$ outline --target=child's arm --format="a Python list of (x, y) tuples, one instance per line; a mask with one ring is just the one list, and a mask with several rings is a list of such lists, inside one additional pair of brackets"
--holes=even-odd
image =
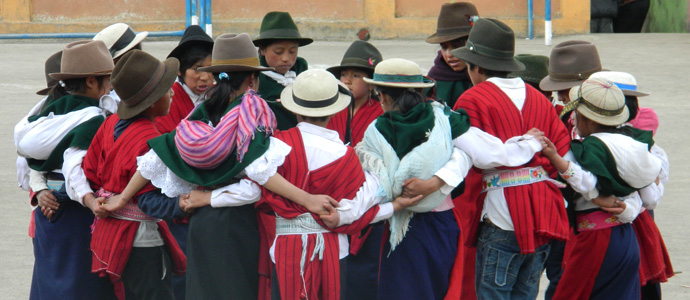
[(542, 140), (542, 152), (544, 156), (548, 158), (553, 166), (557, 169), (560, 174), (565, 174), (568, 170), (570, 166), (570, 162), (564, 159), (557, 151), (555, 146), (548, 138), (544, 137)]
[(488, 169), (503, 166), (515, 167), (523, 165), (530, 161), (533, 157), (542, 147), (540, 141), (544, 137), (544, 133), (538, 129), (532, 128), (523, 135), (508, 139), (505, 143), (500, 139), (487, 133), (476, 127), (471, 127), (468, 131), (453, 140), (454, 146), (464, 151), (471, 157), (473, 165), (481, 169)]
[(303, 190), (298, 188), (288, 181), (282, 176), (280, 174), (276, 173), (268, 179), (268, 180), (263, 186), (267, 189), (302, 206), (306, 208), (311, 212), (320, 215), (325, 214), (329, 214), (329, 210), (326, 208), (327, 206), (338, 207), (338, 202), (334, 199), (327, 195), (313, 195), (308, 193)]
[(601, 209), (614, 215), (617, 216), (618, 220), (623, 223), (629, 223), (633, 221), (641, 211), (642, 206), (642, 202), (639, 194), (635, 192), (621, 200), (616, 197), (614, 207), (601, 207)]
[(124, 207), (130, 199), (134, 197), (144, 186), (149, 183), (149, 180), (145, 179), (138, 170), (137, 170), (126, 186), (122, 193), (114, 196), (108, 199), (106, 203), (102, 205), (104, 209), (110, 212), (116, 211)]
[(220, 207), (232, 207), (255, 203), (261, 198), (261, 190), (256, 183), (248, 179), (243, 179), (238, 182), (227, 186), (210, 191), (193, 190), (187, 195), (181, 195), (181, 202), (184, 201), (184, 209), (187, 213), (194, 209), (205, 206)]
[[(424, 198), (423, 195), (418, 195), (412, 198), (408, 197), (398, 197), (392, 202), (383, 204), (379, 204), (379, 211), (371, 223), (375, 223), (384, 219), (390, 218), (394, 212), (416, 205)], [(333, 207), (327, 207), (329, 214), (319, 216), (322, 221), (330, 228), (334, 228), (340, 226), (351, 223), (341, 221), (341, 212)], [(387, 210), (385, 206), (389, 206)]]
[(462, 182), (472, 166), (471, 158), (463, 151), (454, 147), (451, 157), (447, 163), (437, 171), (430, 179), (426, 180), (414, 177), (406, 179), (403, 184), (403, 191), (402, 196), (410, 198), (419, 195), (427, 196), (435, 191), (439, 190), (444, 194), (450, 194), (454, 188)]

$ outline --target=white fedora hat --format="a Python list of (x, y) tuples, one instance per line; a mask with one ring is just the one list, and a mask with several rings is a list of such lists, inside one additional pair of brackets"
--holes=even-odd
[(625, 103), (625, 98), (621, 90), (612, 82), (603, 78), (591, 78), (584, 81), (581, 85), (573, 87), (569, 92), (570, 96), (577, 104), (577, 112), (589, 119), (599, 124), (610, 126), (616, 126), (625, 123), (630, 115), (628, 109)]
[(321, 69), (310, 69), (297, 76), (294, 83), (284, 88), (281, 94), (281, 102), (285, 108), (294, 113), (299, 115), (311, 117), (320, 117), (333, 115), (343, 110), (350, 104), (351, 98), (351, 94), (346, 86), (342, 84), (328, 71)]
[(384, 86), (406, 88), (425, 88), (434, 86), (434, 82), (423, 76), (422, 71), (418, 64), (405, 59), (395, 58), (384, 60), (375, 67), (374, 74), (372, 79), (366, 78), (362, 78), (366, 83), (375, 85)]
[(113, 59), (117, 58), (138, 44), (148, 36), (148, 32), (144, 31), (137, 34), (133, 31), (131, 27), (123, 23), (116, 23), (107, 27), (94, 36), (93, 40), (101, 40), (106, 44)]
[(647, 96), (650, 94), (638, 91), (637, 81), (633, 75), (625, 72), (615, 71), (601, 71), (592, 74), (589, 78), (603, 78), (608, 80), (612, 82), (622, 91), (624, 95), (629, 96), (634, 96), (638, 97), (643, 96)]

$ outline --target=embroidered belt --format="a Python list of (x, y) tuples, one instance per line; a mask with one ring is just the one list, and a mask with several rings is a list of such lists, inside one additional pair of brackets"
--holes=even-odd
[(325, 233), (330, 231), (324, 228), (318, 223), (316, 221), (310, 213), (305, 213), (291, 219), (286, 219), (276, 215), (276, 234), (302, 234)]
[[(157, 222), (161, 220), (147, 215), (135, 204), (130, 200), (124, 207), (114, 212), (110, 213), (109, 217), (113, 217), (119, 219), (134, 221), (153, 221)], [(101, 187), (95, 194), (96, 197), (104, 197), (107, 199), (117, 194), (112, 192), (106, 191)]]
[(595, 211), (595, 212), (583, 214), (577, 214), (576, 217), (577, 226), (577, 230), (581, 232), (584, 231), (588, 231), (604, 229), (624, 224), (619, 221), (617, 217), (609, 213), (602, 211)]
[(548, 173), (544, 170), (542, 166), (532, 168), (524, 168), (512, 170), (508, 170), (488, 173), (483, 175), (483, 192), (487, 192), (492, 190), (516, 186), (531, 184), (543, 181), (548, 181), (563, 189), (566, 185), (560, 182), (550, 178)]

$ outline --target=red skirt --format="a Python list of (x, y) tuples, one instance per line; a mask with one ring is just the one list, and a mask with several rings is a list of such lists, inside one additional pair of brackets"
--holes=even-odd
[(640, 277), (641, 285), (643, 286), (649, 283), (655, 283), (666, 282), (674, 273), (669, 256), (659, 230), (649, 212), (645, 211), (637, 217), (633, 223), (633, 227), (636, 233), (640, 249)]

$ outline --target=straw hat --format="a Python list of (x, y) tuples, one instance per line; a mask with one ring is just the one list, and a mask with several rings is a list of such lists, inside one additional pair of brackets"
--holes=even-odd
[(61, 65), (62, 51), (59, 51), (48, 58), (45, 63), (45, 71), (46, 83), (47, 87), (36, 92), (36, 94), (45, 96), (49, 93), (51, 89), (59, 83), (59, 80), (52, 79), (49, 75), (51, 73), (55, 73), (60, 72)]
[(166, 58), (174, 57), (180, 59), (187, 49), (193, 46), (198, 45), (205, 47), (209, 47), (206, 49), (211, 49), (214, 43), (213, 39), (198, 25), (191, 25), (186, 28), (180, 41), (177, 47), (174, 48)]
[(137, 34), (133, 31), (131, 27), (123, 23), (117, 23), (109, 26), (99, 32), (93, 39), (103, 41), (106, 45), (113, 59), (117, 58), (122, 55), (135, 46), (140, 43), (148, 36), (148, 32), (144, 31)]
[(595, 45), (589, 42), (572, 40), (560, 43), (553, 48), (550, 55), (549, 70), (549, 75), (541, 80), (540, 84), (540, 88), (545, 91), (556, 91), (568, 89), (579, 85), (592, 74), (602, 70), (601, 64), (598, 52)]
[(380, 86), (384, 86), (404, 88), (425, 88), (434, 86), (434, 82), (423, 76), (422, 71), (418, 64), (405, 59), (395, 58), (391, 58), (383, 61), (377, 65), (374, 72), (373, 79), (363, 78), (366, 83)]
[(263, 19), (261, 24), (259, 37), (253, 41), (254, 45), (258, 46), (263, 42), (270, 40), (294, 40), (298, 42), (299, 46), (304, 46), (312, 43), (314, 39), (308, 38), (303, 38), (300, 33), (295, 23), (288, 12), (280, 12), (274, 11), (266, 14)]
[(468, 40), (465, 46), (451, 51), (452, 55), (458, 58), (488, 70), (501, 71), (521, 71), (525, 69), (524, 65), (514, 58), (515, 39), (513, 30), (504, 23), (496, 19), (480, 18), (471, 29)]
[(644, 96), (648, 96), (648, 93), (641, 92), (637, 90), (637, 83), (635, 77), (631, 74), (625, 72), (613, 71), (601, 71), (593, 74), (588, 78), (603, 78), (608, 80), (612, 82), (621, 89), (624, 95), (629, 96), (633, 96), (637, 97)]
[(325, 70), (319, 69), (310, 69), (297, 76), (294, 83), (284, 88), (281, 94), (281, 102), (285, 108), (294, 113), (299, 115), (311, 117), (318, 117), (334, 115), (347, 107), (351, 100), (351, 94), (346, 86), (340, 83), (332, 74)]
[(365, 41), (357, 40), (352, 43), (345, 53), (340, 65), (331, 67), (327, 69), (330, 72), (338, 79), (343, 68), (353, 68), (364, 69), (370, 72), (374, 72), (375, 66), (382, 61), (382, 56), (378, 49), (371, 44)]
[(478, 12), (474, 4), (466, 2), (458, 2), (456, 3), (446, 3), (442, 5), (438, 19), (436, 33), (433, 34), (426, 39), (426, 43), (437, 44), (442, 43), (463, 37), (468, 36), (471, 29), (478, 14)]
[(136, 116), (148, 108), (169, 91), (175, 81), (179, 67), (179, 61), (175, 58), (169, 58), (162, 62), (145, 52), (138, 50), (134, 50), (127, 53), (119, 60), (112, 73), (111, 82), (117, 94), (120, 96), (121, 100), (118, 106), (117, 112), (119, 119), (129, 119)]
[(113, 60), (109, 53), (105, 44), (101, 41), (92, 41), (86, 40), (71, 43), (65, 46), (62, 52), (61, 64), (59, 73), (49, 73), (50, 77), (57, 80), (62, 80), (78, 78), (83, 78), (91, 76), (101, 76), (110, 75), (114, 67)]
[(625, 123), (629, 116), (629, 112), (625, 103), (625, 99), (621, 90), (611, 81), (601, 78), (586, 79), (581, 85), (571, 88), (569, 97), (577, 102), (577, 112), (591, 120), (602, 125), (615, 126)]
[(214, 44), (212, 54), (212, 65), (207, 67), (197, 68), (200, 71), (216, 73), (223, 72), (252, 71), (256, 71), (275, 70), (271, 67), (261, 67), (257, 50), (253, 44), (249, 35), (245, 33), (237, 34), (230, 33), (224, 34), (217, 37)]

